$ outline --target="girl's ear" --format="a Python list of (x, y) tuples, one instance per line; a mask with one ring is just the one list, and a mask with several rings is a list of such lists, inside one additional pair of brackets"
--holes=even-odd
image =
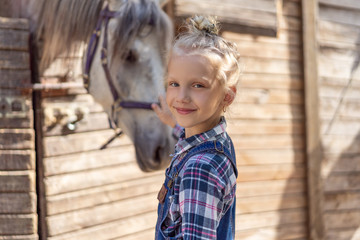
[(226, 91), (225, 96), (223, 101), (225, 106), (229, 106), (233, 101), (235, 99), (236, 93), (237, 90), (235, 86), (232, 86)]

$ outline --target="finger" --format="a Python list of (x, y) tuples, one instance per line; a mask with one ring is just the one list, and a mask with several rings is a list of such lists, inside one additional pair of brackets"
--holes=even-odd
[(158, 104), (154, 103), (152, 105), (151, 103), (151, 107), (155, 112), (159, 112), (159, 108)]
[(159, 96), (160, 105), (162, 108), (166, 105), (166, 101), (164, 96)]

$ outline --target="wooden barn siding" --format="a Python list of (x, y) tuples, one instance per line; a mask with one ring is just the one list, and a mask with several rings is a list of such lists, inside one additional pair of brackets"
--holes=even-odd
[(321, 135), (323, 150), (322, 178), (324, 186), (323, 193), (323, 210), (326, 240), (360, 240), (360, 76), (359, 72), (360, 46), (360, 2), (352, 0), (342, 1), (331, 1), (319, 0), (318, 36), (318, 56)]
[(236, 235), (237, 239), (264, 239), (268, 240), (291, 239), (307, 239), (307, 197), (305, 153), (303, 72), (302, 65), (302, 41), (301, 0), (284, 0), (282, 10), (279, 14), (279, 28), (277, 37), (256, 36), (231, 32), (224, 32), (224, 36), (236, 42), (243, 57), (244, 71), (239, 88), (238, 96), (228, 113), (229, 131), (234, 141), (237, 152), (237, 158), (238, 170)]
[[(31, 84), (31, 79), (28, 48), (29, 28), (28, 22), (22, 19), (9, 19), (0, 17), (0, 239), (13, 239), (34, 240), (38, 239), (37, 228), (37, 214), (35, 172), (35, 151), (33, 123), (32, 98), (32, 93), (20, 88)], [(13, 105), (16, 101), (20, 104), (18, 109)]]

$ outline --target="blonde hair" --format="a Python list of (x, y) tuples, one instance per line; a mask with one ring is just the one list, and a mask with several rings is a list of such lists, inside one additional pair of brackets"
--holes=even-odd
[(178, 54), (193, 55), (200, 55), (206, 57), (212, 64), (216, 66), (217, 73), (216, 74), (216, 78), (222, 82), (226, 88), (231, 87), (236, 87), (241, 73), (240, 62), (240, 55), (237, 50), (236, 44), (225, 39), (219, 35), (219, 23), (215, 17), (195, 16), (187, 19), (185, 25), (184, 24), (185, 31), (179, 34), (175, 40), (173, 48), (173, 51)]

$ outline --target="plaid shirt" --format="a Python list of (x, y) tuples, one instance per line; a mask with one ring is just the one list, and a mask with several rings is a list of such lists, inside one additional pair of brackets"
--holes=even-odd
[[(183, 239), (216, 239), (217, 234), (216, 231), (221, 219), (233, 202), (235, 197), (236, 177), (233, 167), (229, 159), (224, 154), (205, 152), (193, 156), (188, 160), (175, 181), (173, 189), (173, 193), (169, 200), (169, 211), (162, 227), (162, 231), (169, 236), (182, 236)], [(178, 142), (175, 147), (175, 153), (170, 168), (166, 171), (170, 171), (173, 166), (177, 165), (190, 149), (206, 141), (211, 141), (216, 140), (225, 146), (230, 149), (230, 139), (226, 131), (226, 122), (223, 117), (220, 123), (214, 128), (204, 133), (185, 139), (185, 131), (178, 126), (174, 128), (174, 134), (180, 137)]]

